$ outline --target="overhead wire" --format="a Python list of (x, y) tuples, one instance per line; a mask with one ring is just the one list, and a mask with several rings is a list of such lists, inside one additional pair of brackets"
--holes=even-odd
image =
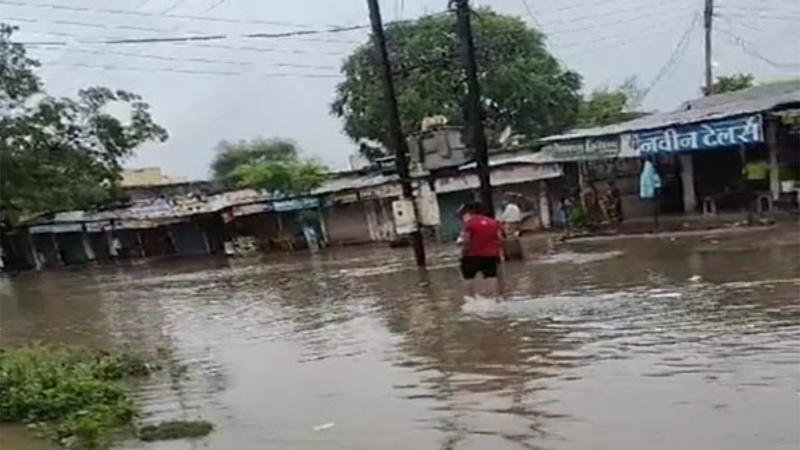
[(643, 91), (641, 95), (642, 102), (661, 80), (665, 76), (669, 73), (672, 68), (678, 63), (680, 59), (685, 53), (690, 41), (691, 35), (699, 22), (700, 14), (695, 14), (688, 26), (676, 44), (665, 63), (660, 69), (648, 85)]
[(264, 63), (249, 61), (244, 61), (194, 57), (178, 57), (130, 52), (110, 51), (103, 49), (102, 51), (70, 48), (46, 47), (42, 47), (37, 50), (50, 51), (63, 51), (86, 54), (116, 56), (130, 58), (137, 58), (173, 62), (186, 62), (204, 64), (213, 64), (228, 65), (244, 67), (283, 67), (313, 69), (337, 70), (339, 67), (332, 65), (324, 65), (297, 63), (278, 61), (269, 61)]
[(189, 0), (176, 0), (175, 2), (160, 12), (159, 15), (162, 16), (172, 11), (173, 11), (181, 6)]
[[(21, 43), (31, 46), (37, 46), (46, 51), (56, 50), (96, 55), (119, 56), (165, 61), (257, 67), (265, 67), (251, 62), (195, 57), (176, 57), (142, 53), (110, 51), (103, 47), (103, 51), (71, 48), (71, 44), (86, 45), (104, 44), (103, 46), (112, 44), (169, 43), (183, 45), (201, 45), (197, 41), (219, 40), (234, 37), (253, 39), (277, 38), (314, 35), (325, 33), (335, 33), (365, 28), (357, 25), (346, 27), (333, 27), (320, 30), (316, 29), (274, 33), (248, 33), (238, 36), (231, 36), (224, 34), (209, 34), (171, 37), (143, 38), (105, 38), (90, 40), (66, 33), (50, 32), (42, 33), (67, 37), (71, 41), (38, 41)], [(69, 63), (73, 67), (77, 67), (110, 70), (129, 70), (166, 72), (188, 74), (202, 74), (225, 75), (241, 74), (241, 72), (210, 70), (199, 70), (192, 68), (159, 67), (155, 68), (131, 67), (122, 67), (118, 65), (79, 63)], [(177, 31), (160, 28), (82, 22), (62, 20), (55, 20), (50, 23), (72, 26), (81, 26), (94, 29), (105, 29), (110, 28), (160, 32)], [(295, 68), (337, 70), (334, 65), (319, 65), (285, 62), (273, 62), (265, 66), (275, 68)], [(272, 52), (302, 54), (311, 52), (294, 49), (261, 48), (252, 46), (248, 47), (220, 46), (229, 49), (252, 51), (263, 53)], [(333, 73), (304, 73), (299, 76), (331, 78), (340, 76)], [(46, 61), (45, 65), (68, 65), (59, 59), (54, 61)], [(19, 22), (34, 23), (41, 21), (37, 19), (17, 18)], [(270, 76), (290, 76), (294, 74), (281, 72), (266, 74)], [(207, 43), (206, 48), (212, 48)], [(130, 14), (138, 14), (134, 11)]]
[(800, 68), (800, 62), (778, 62), (764, 55), (756, 49), (752, 43), (733, 32), (725, 28), (719, 28), (720, 32), (728, 36), (745, 53), (753, 58), (757, 59), (777, 69), (795, 69)]
[[(602, 7), (607, 8), (611, 5), (618, 3), (628, 3), (628, 0), (607, 0), (601, 1), (593, 0), (588, 2), (569, 5), (553, 9), (552, 11), (557, 13), (561, 13), (577, 9), (581, 9), (595, 7)], [(638, 4), (642, 7), (647, 7), (647, 4)]]
[[(237, 35), (221, 34), (208, 34), (200, 35), (196, 34), (192, 35), (165, 37), (119, 38), (100, 39), (93, 41), (78, 41), (81, 43), (103, 45), (126, 44), (158, 43), (165, 42), (182, 42), (201, 41), (224, 40), (234, 38), (257, 39), (269, 39), (339, 33), (352, 31), (367, 28), (366, 25), (349, 26), (315, 30), (302, 30), (289, 32), (275, 33), (248, 33)], [(69, 43), (65, 41), (59, 45), (68, 45)], [(19, 43), (26, 44), (24, 41)]]
[(725, 17), (729, 17), (753, 19), (765, 20), (780, 21), (788, 21), (800, 23), (800, 15), (786, 15), (786, 14), (778, 16), (776, 15), (772, 15), (758, 14), (755, 10), (749, 13), (741, 12), (727, 13), (724, 10), (715, 14), (716, 16)]
[(205, 16), (178, 14), (161, 14), (135, 10), (129, 10), (109, 8), (96, 8), (48, 3), (28, 3), (15, 0), (0, 0), (0, 5), (8, 5), (22, 7), (45, 9), (70, 11), (75, 12), (97, 14), (103, 14), (134, 17), (159, 19), (188, 20), (200, 22), (210, 22), (234, 24), (269, 25), (302, 28), (313, 28), (321, 26), (319, 25), (307, 24), (292, 22), (268, 20), (256, 19), (240, 19)]
[[(580, 31), (589, 31), (601, 28), (605, 28), (611, 25), (616, 25), (630, 22), (642, 19), (647, 19), (656, 17), (661, 18), (665, 17), (665, 13), (658, 13), (648, 12), (648, 13), (630, 17), (623, 18), (612, 22), (605, 22), (592, 24), (587, 26), (565, 29), (557, 29), (545, 33), (549, 36)], [(694, 9), (693, 7), (689, 7), (673, 11), (676, 13), (681, 14)]]
[(203, 11), (204, 14), (212, 11), (223, 5), (223, 4), (227, 2), (227, 0), (217, 0), (216, 2), (211, 5)]
[(542, 23), (538, 16), (537, 12), (534, 9), (530, 4), (528, 0), (520, 0), (527, 14), (532, 20), (537, 29), (542, 30)]
[(562, 45), (554, 46), (557, 50), (562, 51), (577, 47), (582, 47), (587, 44), (591, 47), (595, 44), (600, 43), (617, 40), (622, 40), (626, 43), (636, 43), (630, 38), (632, 33), (643, 31), (650, 31), (667, 26), (671, 27), (673, 23), (686, 18), (686, 13), (667, 19), (660, 18), (655, 21), (645, 22), (633, 28), (626, 29), (620, 32), (609, 35), (601, 36), (594, 36), (590, 39), (568, 42)]
[[(665, 12), (654, 8), (658, 7), (667, 6), (666, 11), (675, 10), (676, 0), (663, 0), (661, 2), (650, 4), (645, 8), (638, 4), (632, 5), (627, 8), (616, 9), (603, 13), (588, 14), (581, 16), (572, 17), (546, 22), (545, 25), (550, 26), (557, 24), (567, 23), (571, 23), (586, 21), (595, 21), (599, 25), (606, 24), (598, 19), (610, 17), (617, 17), (626, 13), (637, 12), (645, 10), (649, 13), (654, 13)], [(695, 6), (687, 2), (679, 3), (683, 9), (690, 8), (695, 8)]]
[(733, 11), (738, 11), (746, 13), (775, 13), (781, 15), (785, 14), (788, 12), (795, 12), (800, 13), (800, 7), (793, 11), (785, 8), (772, 8), (760, 6), (755, 7), (751, 6), (740, 6), (727, 4), (723, 2), (715, 6), (715, 10), (720, 11), (724, 11), (728, 10)]
[(106, 64), (74, 63), (46, 62), (41, 63), (46, 66), (59, 66), (85, 68), (120, 71), (131, 71), (147, 73), (157, 73), (161, 72), (181, 74), (200, 75), (230, 76), (245, 75), (252, 75), (265, 77), (308, 78), (341, 78), (340, 74), (312, 73), (270, 72), (259, 73), (255, 72), (246, 74), (242, 72), (232, 71), (199, 70), (193, 69), (174, 68), (170, 67), (166, 68), (148, 68), (125, 66), (121, 66)]

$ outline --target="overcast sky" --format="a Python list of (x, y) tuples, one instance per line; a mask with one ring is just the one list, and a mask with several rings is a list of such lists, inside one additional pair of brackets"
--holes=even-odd
[[(96, 39), (182, 36), (196, 33), (238, 35), (251, 32), (271, 33), (369, 23), (365, 0), (0, 0), (0, 19), (19, 26), (18, 41), (65, 41), (68, 45), (28, 47), (30, 54), (43, 62), (41, 73), (51, 94), (72, 95), (82, 86), (101, 85), (138, 92), (151, 104), (155, 119), (169, 130), (171, 137), (165, 144), (143, 146), (127, 164), (131, 167), (159, 166), (169, 175), (199, 179), (208, 177), (208, 167), (217, 141), (276, 136), (295, 139), (305, 152), (337, 168), (345, 167), (348, 155), (355, 152), (355, 146), (341, 131), (341, 122), (328, 112), (343, 57), (368, 37), (367, 30), (304, 37), (257, 39), (233, 38), (190, 45), (173, 43), (108, 45), (87, 42)], [(547, 33), (549, 48), (567, 67), (582, 74), (586, 91), (603, 86), (615, 86), (635, 74), (644, 88), (657, 80), (644, 103), (645, 109), (669, 109), (688, 98), (696, 97), (703, 81), (702, 20), (694, 18), (702, 12), (703, 0), (526, 0), (489, 0), (473, 3), (518, 16)], [(752, 72), (761, 80), (774, 80), (800, 75), (800, 0), (716, 0), (717, 10), (714, 63), (717, 74)], [(444, 11), (447, 0), (381, 0), (385, 21)]]

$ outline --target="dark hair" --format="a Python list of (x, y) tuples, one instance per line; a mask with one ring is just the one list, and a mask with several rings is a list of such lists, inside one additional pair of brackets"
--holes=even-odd
[(462, 205), (458, 212), (461, 214), (467, 214), (465, 213), (474, 214), (481, 214), (483, 210), (481, 203), (472, 201), (473, 202), (468, 202)]

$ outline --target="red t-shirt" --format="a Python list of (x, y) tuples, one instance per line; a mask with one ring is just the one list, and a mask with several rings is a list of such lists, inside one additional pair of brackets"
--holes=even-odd
[(501, 228), (501, 223), (489, 217), (481, 215), (473, 215), (464, 225), (464, 232), (468, 239), (464, 254), (466, 256), (472, 256), (495, 257), (499, 256), (501, 251), (501, 244), (499, 236)]

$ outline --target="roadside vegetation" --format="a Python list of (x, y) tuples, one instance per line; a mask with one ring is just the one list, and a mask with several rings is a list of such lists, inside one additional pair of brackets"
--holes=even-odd
[[(99, 449), (109, 447), (115, 438), (134, 435), (138, 409), (131, 396), (129, 382), (136, 378), (145, 377), (160, 369), (160, 364), (127, 349), (112, 352), (65, 346), (30, 346), (11, 350), (0, 350), (0, 421), (25, 424), (41, 437), (48, 438), (69, 449)], [(199, 436), (196, 430), (188, 436)]]
[(202, 437), (208, 435), (213, 429), (213, 425), (209, 422), (200, 420), (198, 421), (192, 421), (174, 420), (152, 425), (146, 425), (139, 430), (139, 438), (143, 441), (170, 440), (177, 439)]

